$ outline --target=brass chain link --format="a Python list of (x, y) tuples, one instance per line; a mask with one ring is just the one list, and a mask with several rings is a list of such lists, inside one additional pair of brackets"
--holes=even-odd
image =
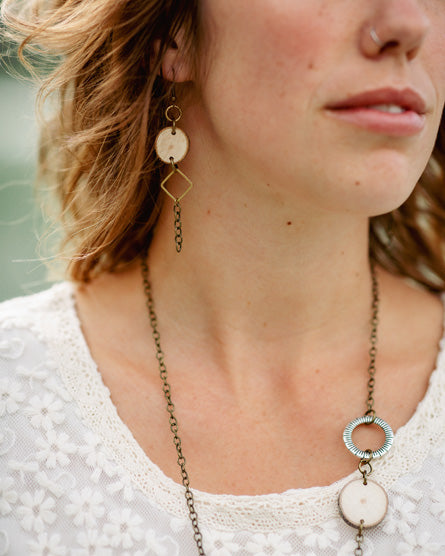
[(354, 556), (363, 556), (363, 550), (361, 546), (364, 540), (363, 532), (364, 526), (364, 522), (363, 518), (360, 522), (360, 524), (359, 529), (356, 538), (357, 546), (354, 552)]
[[(164, 396), (167, 403), (166, 409), (169, 414), (169, 421), (174, 443), (178, 457), (177, 462), (181, 471), (182, 482), (185, 489), (185, 497), (194, 533), (194, 539), (198, 549), (199, 556), (205, 556), (203, 545), (203, 538), (198, 523), (198, 516), (195, 508), (193, 492), (190, 488), (190, 480), (185, 466), (186, 460), (183, 454), (178, 423), (174, 412), (175, 407), (172, 401), (171, 392), (165, 360), (165, 356), (161, 347), (157, 318), (154, 308), (147, 259), (148, 252), (141, 257), (141, 262), (144, 290), (146, 298), (146, 305), (152, 330), (152, 336), (154, 340), (160, 375)], [(373, 397), (374, 393), (376, 368), (378, 315), (379, 299), (378, 283), (374, 263), (371, 259), (372, 294), (371, 347), (369, 351), (370, 361), (368, 369), (370, 377), (368, 384), (367, 414), (375, 417), (374, 402)], [(175, 220), (175, 237), (177, 252), (181, 250), (182, 241), (181, 210), (180, 203), (176, 202), (174, 206)], [(364, 539), (363, 534), (364, 522), (362, 519), (356, 536), (357, 546), (354, 552), (355, 556), (363, 556), (361, 545)], [(363, 464), (369, 465), (372, 473), (371, 461), (363, 460)], [(364, 481), (369, 473), (364, 471)]]
[(360, 460), (358, 467), (359, 472), (361, 473), (363, 477), (364, 485), (367, 485), (367, 477), (373, 472), (373, 468), (371, 462), (373, 458), (372, 454), (372, 450), (368, 449), (367, 452), (369, 454), (368, 458), (364, 458)]
[(372, 327), (370, 339), (371, 346), (369, 351), (370, 361), (368, 369), (369, 378), (368, 383), (368, 387), (367, 410), (365, 414), (375, 418), (376, 414), (374, 407), (374, 394), (376, 367), (377, 345), (378, 313), (379, 309), (379, 290), (377, 277), (375, 268), (375, 264), (372, 259), (370, 262), (372, 285), (372, 308), (371, 327)]
[(194, 533), (194, 539), (198, 549), (199, 556), (205, 556), (202, 535), (198, 525), (198, 516), (195, 509), (193, 493), (190, 488), (190, 480), (185, 466), (186, 462), (183, 452), (180, 438), (178, 434), (179, 428), (175, 413), (175, 407), (172, 401), (170, 384), (167, 379), (168, 377), (166, 365), (164, 360), (165, 356), (161, 348), (157, 317), (155, 312), (148, 272), (147, 256), (143, 256), (141, 260), (144, 290), (146, 297), (146, 305), (148, 310), (152, 333), (156, 349), (156, 357), (158, 361), (160, 377), (162, 379), (164, 396), (167, 403), (166, 409), (169, 414), (169, 421), (174, 443), (178, 457), (177, 462), (180, 468), (183, 486), (185, 487), (185, 496), (190, 518)]
[(174, 212), (174, 221), (175, 239), (176, 251), (181, 253), (183, 240), (182, 231), (181, 208), (179, 201), (176, 201), (173, 208)]

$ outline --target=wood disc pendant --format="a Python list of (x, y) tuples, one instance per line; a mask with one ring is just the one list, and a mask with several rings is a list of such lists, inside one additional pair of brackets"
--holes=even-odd
[(379, 524), (384, 518), (387, 512), (388, 506), (388, 497), (386, 491), (377, 483), (368, 479), (365, 486), (363, 479), (357, 479), (346, 484), (339, 494), (338, 503), (343, 519), (350, 525), (358, 528), (363, 520), (363, 528), (370, 528)]
[(162, 129), (157, 136), (155, 143), (155, 149), (158, 156), (162, 161), (169, 164), (173, 158), (174, 164), (181, 162), (187, 154), (189, 147), (189, 140), (185, 132), (179, 128), (167, 127)]

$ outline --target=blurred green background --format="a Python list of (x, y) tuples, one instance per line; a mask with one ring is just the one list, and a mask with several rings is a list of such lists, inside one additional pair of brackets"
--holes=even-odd
[(44, 228), (40, 208), (34, 197), (33, 183), (37, 153), (37, 128), (34, 115), (35, 97), (35, 88), (27, 80), (11, 77), (3, 67), (11, 64), (11, 59), (5, 56), (5, 44), (0, 52), (2, 59), (0, 70), (0, 249), (0, 301), (12, 297), (38, 291), (47, 287), (45, 266), (39, 258), (39, 238)]

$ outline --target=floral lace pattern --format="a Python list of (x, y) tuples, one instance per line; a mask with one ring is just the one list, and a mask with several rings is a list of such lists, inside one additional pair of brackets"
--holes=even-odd
[[(74, 307), (71, 284), (63, 283), (41, 294), (4, 303), (0, 308), (0, 556), (46, 555), (101, 556), (127, 555), (194, 556), (197, 552), (181, 486), (165, 476), (140, 448), (128, 429), (120, 419), (87, 348)], [(442, 338), (436, 369), (431, 377), (427, 394), (408, 423), (397, 431), (392, 451), (375, 465), (374, 478), (388, 490), (390, 502), (388, 515), (379, 527), (365, 532), (364, 555), (416, 555), (445, 554), (445, 483), (443, 479), (445, 460), (445, 342)], [(280, 494), (253, 496), (216, 495), (194, 491), (207, 556), (353, 555), (355, 531), (338, 516), (337, 498), (340, 488), (356, 474), (326, 487), (290, 490)]]

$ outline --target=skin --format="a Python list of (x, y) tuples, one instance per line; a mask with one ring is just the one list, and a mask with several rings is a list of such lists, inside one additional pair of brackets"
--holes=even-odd
[[(233, 0), (204, 0), (202, 14), (206, 40), (197, 75), (182, 53), (180, 37), (164, 59), (163, 75), (186, 83), (190, 90), (180, 125), (190, 137), (190, 151), (180, 166), (196, 185), (183, 202), (184, 249), (179, 256), (174, 250), (171, 202), (165, 203), (149, 254), (150, 275), (187, 465), (195, 488), (215, 492), (257, 494), (330, 483), (355, 470), (358, 461), (345, 449), (341, 437), (345, 424), (365, 411), (371, 289), (368, 259), (368, 218), (395, 209), (410, 195), (428, 160), (435, 140), (445, 100), (445, 47), (445, 3), (441, 0), (255, 0), (255, 4)], [(120, 274), (104, 275), (76, 291), (77, 306), (87, 341), (122, 418), (151, 459), (169, 476), (180, 482), (144, 302), (139, 267), (136, 263)], [(376, 410), (396, 430), (408, 421), (425, 393), (442, 333), (443, 310), (439, 299), (379, 269), (381, 295)], [(373, 132), (333, 118), (326, 106), (350, 96), (385, 86), (415, 89), (427, 102), (424, 131), (412, 137), (395, 137)], [(381, 444), (379, 433), (370, 427), (360, 433), (363, 449)], [(168, 187), (178, 196), (184, 185), (173, 178)], [(381, 49), (369, 36), (373, 26), (384, 44)]]

